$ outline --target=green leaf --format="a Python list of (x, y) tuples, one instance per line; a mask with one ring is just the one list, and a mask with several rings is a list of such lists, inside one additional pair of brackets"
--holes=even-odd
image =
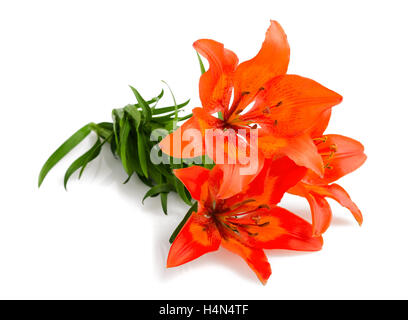
[(101, 142), (99, 138), (98, 137), (94, 145), (85, 153), (73, 162), (67, 170), (64, 177), (64, 188), (67, 189), (67, 183), (72, 174), (76, 171), (82, 167), (84, 168), (86, 165), (88, 163), (94, 159), (98, 156), (101, 150)]
[(123, 184), (127, 184), (130, 180), (133, 175), (133, 171), (128, 177), (123, 183)]
[(108, 122), (103, 122), (96, 124), (92, 123), (91, 125), (91, 129), (99, 136), (103, 138), (105, 138), (110, 135), (113, 131), (113, 124)]
[(76, 132), (61, 145), (48, 159), (43, 166), (40, 172), (38, 180), (38, 187), (40, 187), (44, 179), (50, 170), (66, 155), (75, 147), (86, 137), (88, 136), (91, 131), (91, 124), (89, 123), (81, 128)]
[(168, 179), (173, 179), (174, 175), (171, 171), (169, 173), (167, 170), (168, 166), (167, 166), (163, 164), (158, 164), (160, 165), (155, 165), (154, 168), (162, 174), (160, 175), (162, 175)]
[(151, 179), (147, 179), (144, 175), (142, 175), (137, 172), (137, 175), (140, 180), (146, 185), (150, 187), (152, 187), (155, 185), (149, 180)]
[(191, 114), (189, 114), (185, 116), (179, 118), (178, 120), (181, 121), (186, 120), (192, 117), (193, 116), (192, 112)]
[[(99, 150), (97, 154), (92, 158), (85, 162), (82, 167), (79, 174), (79, 178), (81, 178), (82, 174), (84, 171), (88, 163), (96, 157), (100, 152), (100, 150)], [(112, 137), (112, 134), (110, 135), (103, 140), (100, 144), (100, 148)]]
[(175, 185), (177, 193), (178, 193), (181, 198), (186, 204), (191, 205), (190, 197), (190, 193), (186, 193), (186, 189), (184, 185), (178, 178), (174, 176)]
[[(174, 112), (175, 110), (175, 106), (173, 105), (174, 106), (163, 107), (154, 109), (153, 111), (153, 115), (156, 115), (165, 113), (170, 112)], [(187, 105), (190, 101), (190, 99), (188, 99), (188, 100), (182, 103), (177, 105), (177, 109), (179, 109), (179, 110)]]
[(139, 175), (144, 176), (140, 163), (139, 158), (137, 142), (137, 136), (138, 132), (133, 129), (130, 133), (127, 144), (127, 161), (130, 171), (135, 172)]
[(117, 158), (117, 152), (116, 154), (117, 147), (115, 139), (111, 139), (110, 142), (110, 146), (111, 152), (115, 159)]
[(147, 167), (146, 150), (147, 150), (146, 147), (143, 134), (139, 131), (138, 130), (137, 136), (138, 154), (142, 171), (145, 177), (148, 178), (149, 178)]
[(123, 166), (125, 170), (129, 175), (131, 174), (131, 170), (129, 170), (127, 155), (127, 142), (131, 128), (130, 124), (127, 120), (126, 118), (123, 118), (121, 122), (122, 122), (120, 126), (120, 143), (119, 147), (120, 151), (120, 156), (122, 163)]
[(109, 131), (112, 132), (113, 130), (113, 123), (109, 122), (100, 122), (102, 123), (98, 123), (97, 126), (104, 129)]
[(206, 71), (202, 60), (198, 52), (196, 51), (199, 62), (201, 74), (204, 74)]
[(146, 163), (148, 167), (147, 169), (148, 173), (148, 178), (154, 182), (154, 184), (160, 184), (161, 178), (160, 172), (156, 169), (156, 165), (150, 162), (150, 161)]
[(159, 184), (151, 188), (144, 196), (142, 202), (143, 203), (146, 198), (156, 196), (159, 194), (164, 192), (167, 193), (173, 190), (174, 189), (172, 185), (167, 183), (165, 184)]
[(162, 81), (168, 88), (171, 94), (174, 104), (175, 117), (175, 121), (178, 122), (178, 113), (179, 109), (177, 104), (176, 101), (175, 97), (170, 87), (167, 83), (168, 82), (166, 82), (162, 80)]
[(135, 122), (136, 131), (138, 129), (141, 122), (141, 115), (137, 108), (131, 105), (127, 105), (124, 109), (131, 117)]
[(134, 94), (137, 100), (139, 105), (142, 109), (145, 120), (146, 121), (150, 121), (151, 117), (152, 117), (152, 113), (151, 109), (149, 105), (143, 98), (139, 93), (134, 87), (130, 86), (130, 87)]
[(182, 228), (188, 220), (192, 213), (197, 211), (198, 204), (199, 203), (195, 202), (188, 211), (181, 222), (179, 224), (172, 234), (169, 240), (170, 243), (174, 243), (173, 242), (181, 230)]
[(157, 103), (163, 96), (164, 94), (164, 90), (162, 89), (159, 95), (155, 97), (148, 101), (147, 102), (149, 105), (153, 103)]
[(161, 199), (161, 203), (163, 212), (167, 215), (168, 214), (167, 209), (167, 204), (168, 194), (167, 192), (165, 193), (161, 193), (160, 195)]
[(122, 109), (113, 109), (112, 112), (113, 126), (113, 130), (115, 139), (116, 147), (119, 148), (120, 144), (119, 138), (120, 130), (120, 124), (124, 116), (124, 113)]
[[(176, 118), (171, 117), (176, 114), (175, 112), (164, 116), (158, 117), (153, 117), (152, 120), (154, 120), (156, 122), (167, 122), (172, 120), (176, 120)], [(188, 115), (181, 117), (178, 118), (178, 121), (182, 121), (188, 119), (192, 117), (192, 114), (188, 114)]]
[[(161, 203), (163, 212), (167, 215), (167, 205), (168, 193), (166, 192), (162, 192), (161, 194), (160, 192)], [(159, 179), (160, 184), (162, 184), (164, 180), (165, 180), (163, 176), (160, 175), (160, 181)]]

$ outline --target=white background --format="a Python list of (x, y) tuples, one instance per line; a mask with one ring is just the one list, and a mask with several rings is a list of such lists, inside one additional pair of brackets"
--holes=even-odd
[[(0, 105), (1, 109), (0, 208), (0, 298), (112, 298), (135, 299), (220, 298), (225, 299), (324, 298), (407, 298), (408, 275), (407, 236), (408, 221), (407, 198), (407, 98), (408, 84), (407, 9), (405, 1), (61, 1), (16, 1), (1, 1), (0, 8)], [(328, 132), (347, 135), (364, 142), (369, 159), (361, 169), (340, 181), (361, 209), (365, 219), (363, 226), (359, 228), (348, 211), (332, 202), (334, 214), (333, 226), (326, 232), (324, 249), (316, 253), (267, 252), (273, 272), (267, 285), (263, 287), (242, 259), (222, 249), (181, 267), (167, 270), (164, 265), (169, 247), (168, 238), (188, 208), (174, 196), (169, 197), (169, 215), (164, 217), (157, 198), (147, 200), (142, 206), (141, 199), (147, 188), (135, 179), (123, 186), (126, 176), (119, 162), (113, 159), (108, 149), (86, 170), (81, 180), (73, 179), (65, 193), (62, 182), (65, 169), (93, 140), (87, 140), (49, 174), (41, 189), (37, 189), (37, 175), (44, 161), (72, 133), (89, 121), (110, 121), (111, 109), (136, 101), (127, 85), (135, 85), (146, 98), (156, 95), (162, 87), (162, 78), (170, 84), (179, 102), (192, 97), (191, 107), (199, 106), (198, 91), (199, 70), (192, 42), (203, 37), (216, 39), (237, 53), (241, 61), (251, 58), (260, 48), (270, 19), (278, 20), (286, 31), (291, 47), (289, 72), (312, 78), (345, 96), (343, 103), (335, 108)], [(301, 199), (285, 197), (282, 205), (304, 216), (308, 215), (306, 203)]]

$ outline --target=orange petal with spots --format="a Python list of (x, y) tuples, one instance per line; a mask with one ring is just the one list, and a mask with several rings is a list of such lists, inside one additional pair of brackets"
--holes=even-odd
[(167, 268), (178, 266), (193, 260), (209, 252), (218, 250), (221, 242), (221, 237), (217, 229), (211, 221), (202, 215), (195, 213), (194, 212), (175, 239), (171, 247), (168, 255), (167, 264)]
[(333, 134), (329, 134), (319, 138), (322, 140), (315, 140), (319, 154), (322, 156), (326, 168), (324, 172), (324, 176), (321, 178), (313, 172), (309, 171), (302, 181), (311, 184), (325, 185), (335, 181), (347, 174), (352, 172), (361, 166), (366, 161), (367, 157), (364, 153), (364, 146), (359, 142), (351, 138), (340, 135)]
[(262, 86), (269, 80), (277, 76), (285, 74), (288, 67), (290, 55), (290, 50), (286, 35), (283, 29), (277, 21), (271, 21), (261, 48), (257, 55), (253, 58), (240, 64), (237, 68), (234, 74), (234, 105), (238, 102), (242, 93), (247, 93), (241, 101), (241, 105), (245, 105), (252, 100)]
[(240, 237), (242, 241), (252, 247), (267, 249), (284, 249), (302, 251), (317, 251), (321, 249), (323, 244), (323, 239), (320, 237), (314, 237), (312, 231), (312, 225), (296, 215), (287, 210), (280, 207), (271, 205), (270, 208), (263, 208), (255, 211), (242, 217), (231, 218), (227, 220), (235, 225), (240, 233), (235, 237)]
[(252, 121), (259, 124), (272, 135), (282, 137), (290, 137), (309, 132), (315, 128), (322, 119), (323, 113), (342, 101), (342, 97), (335, 92), (310, 79), (295, 75), (282, 75), (271, 80), (265, 85), (265, 89), (257, 96), (255, 103), (252, 109), (240, 117), (243, 121)]

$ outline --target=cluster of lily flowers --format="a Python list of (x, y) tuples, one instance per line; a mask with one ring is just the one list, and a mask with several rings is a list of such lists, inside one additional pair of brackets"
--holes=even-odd
[[(188, 158), (189, 143), (178, 138), (191, 129), (201, 132), (200, 150), (195, 150), (194, 156), (211, 156), (216, 164), (212, 169), (197, 165), (174, 170), (174, 174), (182, 181), (198, 205), (173, 242), (168, 255), (167, 267), (176, 267), (222, 247), (241, 256), (263, 284), (267, 282), (272, 270), (263, 249), (282, 249), (302, 251), (319, 251), (323, 244), (322, 234), (330, 227), (332, 212), (327, 198), (333, 199), (349, 210), (360, 225), (364, 221), (361, 212), (345, 190), (334, 182), (362, 165), (366, 159), (363, 145), (354, 139), (340, 135), (324, 133), (331, 117), (331, 108), (342, 101), (342, 96), (308, 78), (287, 74), (290, 52), (287, 38), (281, 26), (272, 20), (259, 53), (252, 59), (239, 64), (235, 53), (225, 48), (222, 43), (207, 39), (197, 40), (193, 46), (209, 63), (209, 69), (201, 76), (199, 86), (202, 107), (193, 109), (193, 116), (172, 133), (164, 138), (159, 144), (163, 152), (175, 158)], [(249, 147), (245, 150), (253, 148), (249, 136), (251, 130), (257, 130), (257, 160), (254, 172), (242, 175), (243, 164), (227, 163), (212, 156), (218, 151), (208, 147), (205, 131), (218, 129), (222, 132), (228, 131), (227, 136), (235, 135)], [(312, 224), (278, 205), (285, 193), (304, 197), (310, 206)], [(222, 160), (237, 152), (221, 145)]]

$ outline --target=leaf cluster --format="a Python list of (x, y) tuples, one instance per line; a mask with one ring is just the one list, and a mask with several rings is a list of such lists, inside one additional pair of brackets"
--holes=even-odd
[[(46, 161), (40, 172), (38, 180), (39, 187), (48, 173), (54, 166), (92, 132), (96, 135), (96, 140), (92, 147), (72, 163), (66, 171), (64, 179), (65, 189), (69, 180), (75, 172), (79, 170), (79, 179), (88, 164), (100, 154), (102, 147), (105, 143), (110, 144), (110, 149), (114, 157), (120, 160), (124, 169), (128, 176), (126, 183), (135, 175), (150, 188), (143, 198), (160, 196), (163, 212), (167, 215), (167, 197), (169, 192), (175, 191), (186, 204), (192, 205), (191, 196), (182, 183), (175, 176), (171, 170), (190, 165), (162, 154), (154, 138), (160, 131), (171, 132), (177, 127), (178, 122), (190, 118), (191, 114), (179, 118), (179, 112), (188, 104), (189, 100), (181, 104), (177, 104), (172, 93), (174, 105), (165, 107), (157, 107), (164, 94), (163, 89), (158, 96), (146, 101), (134, 87), (130, 87), (135, 96), (137, 103), (127, 105), (122, 108), (112, 110), (112, 122), (88, 123), (77, 131), (62, 144)], [(150, 154), (152, 150), (167, 160), (157, 164), (153, 163)]]

